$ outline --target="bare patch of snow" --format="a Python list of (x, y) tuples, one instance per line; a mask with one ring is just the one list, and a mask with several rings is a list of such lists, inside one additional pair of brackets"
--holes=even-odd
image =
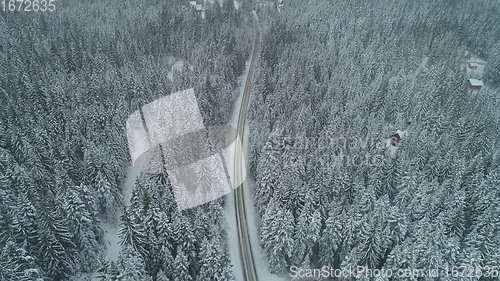
[(470, 59), (469, 57), (466, 61), (466, 71), (470, 78), (481, 78), (484, 72), (487, 62), (477, 56), (470, 54)]
[(128, 168), (127, 174), (124, 185), (124, 202), (125, 206), (129, 206), (130, 204), (131, 197), (135, 183), (136, 179), (140, 176), (140, 171), (141, 171), (140, 167), (136, 167), (130, 166)]
[(396, 133), (400, 136), (401, 140), (402, 140), (407, 137), (407, 131), (405, 130), (397, 130)]
[(120, 248), (119, 242), (120, 240), (118, 236), (118, 225), (113, 223), (101, 222), (100, 227), (103, 229), (104, 233), (103, 239), (106, 247), (106, 252), (105, 256), (108, 261), (113, 261), (117, 259), (119, 254)]
[(184, 67), (184, 61), (182, 60), (177, 60), (172, 66), (171, 70), (169, 71), (168, 71), (167, 75), (170, 81), (174, 80), (173, 79), (174, 72), (179, 71)]
[[(104, 232), (103, 240), (106, 248), (105, 253), (105, 259), (109, 261), (115, 261), (118, 257), (121, 248), (120, 245), (120, 239), (118, 235), (119, 227), (118, 221), (121, 214), (121, 210), (117, 213), (118, 218), (115, 220), (115, 223), (101, 222), (100, 225)], [(129, 205), (133, 189), (137, 178), (140, 174), (140, 168), (129, 166), (127, 172), (127, 174), (124, 185), (124, 192), (123, 201), (125, 206)]]
[(411, 74), (411, 82), (412, 88), (415, 85), (416, 81), (418, 75), (421, 71), (426, 65), (428, 61), (429, 57), (425, 56), (422, 60), (420, 64), (416, 70), (412, 76)]

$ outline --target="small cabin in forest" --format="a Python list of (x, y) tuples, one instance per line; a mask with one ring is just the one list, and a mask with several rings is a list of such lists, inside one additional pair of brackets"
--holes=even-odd
[(477, 79), (468, 79), (467, 82), (467, 84), (471, 90), (481, 90), (481, 89), (484, 85), (482, 81)]
[(401, 140), (400, 134), (396, 133), (394, 134), (389, 137), (390, 143), (393, 146), (397, 146)]
[(271, 6), (275, 5), (275, 1), (271, 0), (257, 0), (256, 3), (258, 7), (262, 7)]
[(190, 6), (198, 11), (202, 11), (204, 10), (203, 5), (201, 1), (200, 2), (195, 0), (190, 0), (192, 1), (189, 1)]
[(479, 66), (478, 63), (473, 63), (471, 62), (467, 64), (467, 68), (474, 70), (476, 70), (478, 67)]

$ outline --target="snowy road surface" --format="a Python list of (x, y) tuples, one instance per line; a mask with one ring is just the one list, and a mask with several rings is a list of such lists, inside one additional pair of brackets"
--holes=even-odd
[[(243, 189), (243, 183), (239, 188), (235, 189), (234, 197), (235, 201), (235, 208), (240, 256), (244, 280), (249, 281), (258, 280), (251, 245), (248, 226)], [(251, 92), (251, 83), (256, 60), (257, 60), (259, 50), (261, 35), (260, 26), (256, 14), (253, 12), (253, 19), (255, 27), (255, 40), (253, 48), (252, 57), (249, 68), (248, 74), (246, 79), (244, 91), (240, 109), (237, 127), (237, 133), (241, 140), (243, 139), (246, 119), (246, 112), (248, 107), (249, 99)], [(240, 150), (235, 150), (234, 167), (236, 183), (241, 181), (237, 180), (242, 178), (243, 171), (242, 170), (244, 158)]]
[[(243, 184), (236, 188), (233, 196), (226, 197), (226, 205), (225, 210), (228, 227), (229, 241), (231, 248), (231, 258), (233, 263), (236, 280), (240, 281), (245, 280), (285, 281), (286, 278), (279, 277), (269, 272), (268, 267), (267, 260), (259, 245), (256, 213), (251, 196), (255, 183), (247, 172), (247, 176), (244, 180)], [(231, 126), (236, 128), (239, 135), (239, 139), (243, 142), (243, 152), (239, 151), (235, 151), (232, 171), (239, 177), (243, 177), (244, 173), (242, 169), (249, 167), (248, 158), (243, 157), (248, 154), (248, 131), (246, 123), (246, 112), (248, 107), (251, 90), (252, 75), (254, 70), (260, 47), (261, 33), (261, 28), (257, 16), (254, 11), (253, 18), (256, 32), (254, 46), (250, 60), (247, 64), (247, 69), (244, 75), (239, 99), (236, 103)]]

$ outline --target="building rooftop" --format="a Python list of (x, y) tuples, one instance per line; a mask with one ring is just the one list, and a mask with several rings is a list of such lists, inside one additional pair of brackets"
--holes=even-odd
[(482, 87), (484, 85), (482, 81), (477, 79), (469, 79), (469, 82), (471, 86), (480, 86)]

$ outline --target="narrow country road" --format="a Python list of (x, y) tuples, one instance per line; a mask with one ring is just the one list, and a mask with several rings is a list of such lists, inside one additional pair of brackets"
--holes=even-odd
[[(246, 281), (251, 281), (258, 280), (251, 247), (250, 242), (243, 189), (243, 184), (241, 184), (235, 191), (234, 195), (238, 237), (238, 245), (244, 279)], [(255, 30), (255, 40), (253, 48), (251, 60), (247, 77), (245, 84), (244, 90), (237, 126), (237, 132), (239, 139), (243, 142), (244, 131), (247, 111), (251, 90), (252, 78), (257, 58), (259, 53), (261, 36), (261, 29), (255, 12), (253, 12), (253, 19)], [(240, 149), (236, 149), (235, 152), (234, 170), (236, 182), (243, 182), (244, 179), (240, 180), (242, 176), (242, 170), (244, 166), (242, 164), (245, 160)]]

